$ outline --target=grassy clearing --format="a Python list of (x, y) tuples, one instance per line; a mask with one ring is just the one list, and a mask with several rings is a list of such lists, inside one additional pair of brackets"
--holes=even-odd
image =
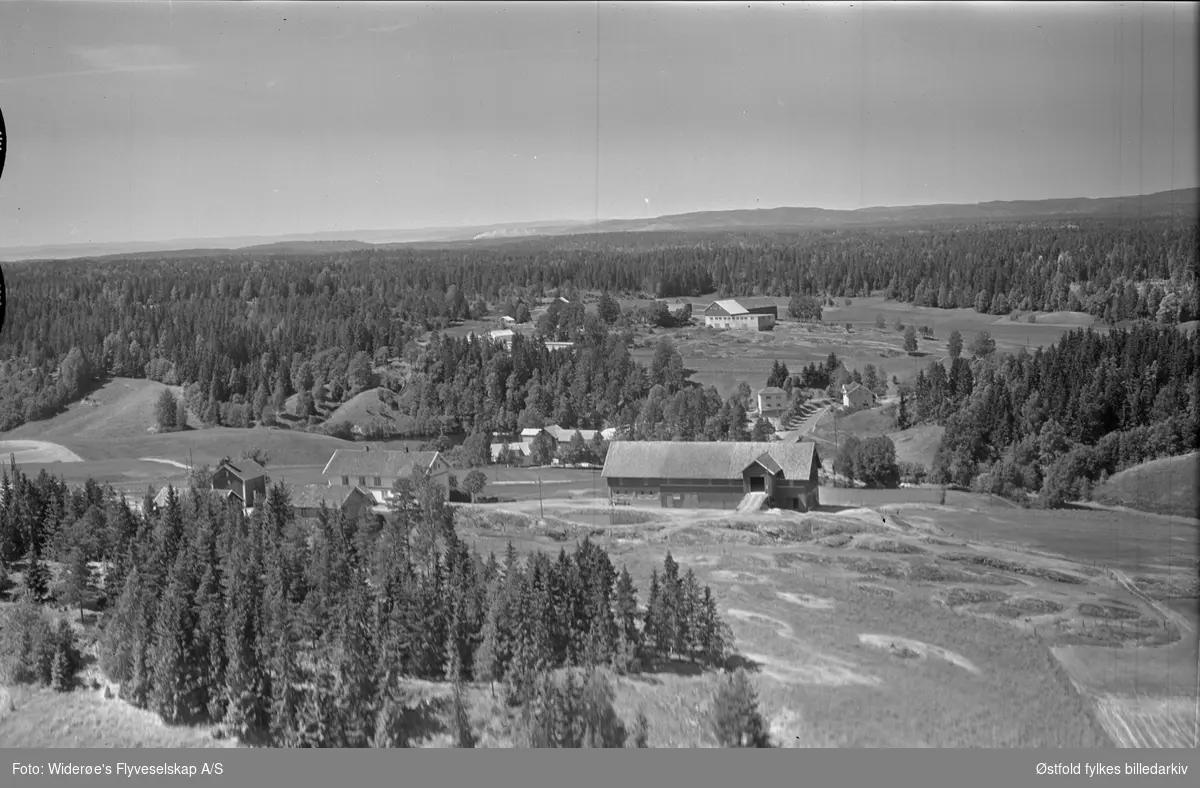
[(899, 463), (914, 463), (928, 468), (932, 467), (936, 452), (944, 433), (944, 427), (937, 425), (923, 425), (896, 432), (888, 433), (896, 448), (896, 458)]
[[(66, 439), (101, 440), (143, 435), (155, 425), (155, 403), (163, 390), (169, 389), (178, 397), (182, 397), (182, 388), (146, 380), (116, 377), (51, 419), (24, 424), (3, 437), (10, 439), (28, 438), (60, 442), (74, 449)], [(199, 423), (194, 414), (189, 413), (189, 423)]]
[[(1093, 318), (1081, 313), (1037, 314), (1037, 323), (1017, 322), (1004, 317), (978, 314), (972, 309), (943, 310), (898, 303), (875, 297), (851, 299), (851, 307), (840, 301), (836, 307), (824, 307), (822, 324), (800, 323), (787, 319), (787, 298), (776, 298), (782, 320), (769, 332), (720, 331), (699, 326), (677, 329), (658, 329), (640, 334), (633, 356), (647, 362), (653, 350), (645, 345), (661, 336), (672, 336), (688, 369), (694, 370), (693, 379), (705, 385), (713, 385), (726, 397), (742, 380), (757, 388), (763, 384), (774, 359), (782, 360), (792, 369), (823, 360), (833, 351), (853, 368), (861, 368), (867, 363), (882, 364), (889, 374), (904, 379), (912, 377), (919, 365), (948, 354), (946, 342), (952, 331), (959, 330), (968, 342), (981, 329), (990, 332), (1000, 350), (1050, 345), (1069, 330), (1092, 324)], [(936, 339), (919, 341), (919, 351), (928, 354), (921, 359), (903, 352), (903, 334), (892, 327), (896, 317), (905, 325), (931, 326)], [(716, 294), (689, 300), (700, 307), (714, 299)], [(877, 315), (884, 315), (887, 327), (881, 331), (873, 326)], [(649, 302), (644, 300), (621, 302), (624, 308)]]
[(0, 689), (0, 748), (220, 748), (236, 746), (234, 742), (214, 739), (207, 728), (165, 725), (156, 714), (137, 709), (118, 699), (104, 697), (104, 691), (88, 688), (62, 693), (46, 688), (9, 687)]

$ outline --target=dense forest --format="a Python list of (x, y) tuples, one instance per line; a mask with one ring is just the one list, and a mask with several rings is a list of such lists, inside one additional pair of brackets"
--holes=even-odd
[[(417, 475), (401, 484), (392, 512), (355, 521), (326, 510), (314, 521), (295, 519), (285, 485), (272, 485), (266, 503), (248, 518), (205, 491), (170, 491), (161, 510), (148, 495), (143, 512), (134, 513), (124, 498), (91, 482), (74, 490), (44, 473), (30, 479), (15, 464), (0, 476), (0, 566), (24, 560), (22, 603), (0, 631), (0, 664), (6, 680), (43, 681), (68, 688), (81, 659), (69, 627), (52, 627), (36, 606), (53, 598), (69, 609), (104, 611), (97, 649), (99, 665), (130, 703), (158, 712), (167, 723), (214, 721), (244, 740), (279, 746), (405, 746), (415, 725), (404, 695), (405, 679), (488, 682), (500, 688), (501, 705), (520, 708), (521, 729), (535, 739), (552, 735), (533, 715), (560, 686), (550, 673), (559, 668), (608, 668), (620, 674), (657, 669), (671, 659), (722, 667), (730, 653), (732, 635), (717, 610), (712, 591), (669, 555), (651, 576), (643, 607), (629, 572), (614, 566), (606, 551), (587, 539), (554, 557), (541, 552), (482, 556), (457, 536), (455, 513), (432, 482)], [(567, 691), (608, 692), (594, 671), (567, 677)], [(602, 746), (610, 746), (623, 723), (608, 720)], [(63, 567), (59, 581), (51, 584), (48, 560)], [(474, 734), (459, 730), (460, 744)]]

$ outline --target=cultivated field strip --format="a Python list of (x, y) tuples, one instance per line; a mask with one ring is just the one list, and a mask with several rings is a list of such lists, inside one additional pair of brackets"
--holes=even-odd
[(1197, 748), (1200, 744), (1197, 734), (1196, 705), (1194, 700), (1185, 698), (1132, 698), (1108, 695), (1097, 698), (1097, 714), (1099, 721), (1117, 745), (1124, 748)]

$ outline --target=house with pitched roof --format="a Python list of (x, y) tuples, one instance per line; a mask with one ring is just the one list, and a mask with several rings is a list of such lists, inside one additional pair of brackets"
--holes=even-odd
[(874, 406), (877, 400), (876, 395), (860, 383), (854, 383), (849, 385), (843, 385), (842, 389), (843, 393), (843, 406), (850, 408), (866, 408)]
[(589, 442), (593, 441), (597, 434), (597, 430), (568, 428), (557, 425), (550, 425), (544, 429), (558, 444), (570, 442), (576, 432), (580, 433), (584, 441)]
[(377, 504), (372, 493), (358, 486), (351, 486), (311, 484), (296, 487), (291, 492), (291, 504), (298, 518), (314, 518), (318, 516), (323, 503), (330, 512), (343, 511), (350, 519), (356, 519), (368, 512)]
[(491, 463), (511, 466), (528, 466), (531, 462), (531, 443), (523, 442), (499, 442), (490, 444)]
[(704, 310), (704, 320), (707, 327), (724, 329), (769, 330), (773, 328), (778, 318), (778, 306), (766, 299), (723, 299), (711, 303)]
[(411, 479), (415, 470), (419, 470), (438, 481), (444, 490), (448, 490), (449, 466), (438, 451), (406, 451), (378, 450), (367, 447), (360, 450), (340, 449), (334, 452), (322, 472), (328, 486), (352, 487), (357, 486), (369, 491), (378, 504), (386, 502), (397, 479)]
[(211, 478), (211, 489), (217, 491), (228, 491), (246, 508), (253, 508), (266, 497), (267, 475), (265, 468), (253, 460), (247, 459), (232, 460), (226, 457), (218, 466)]
[(665, 442), (620, 441), (610, 445), (602, 474), (613, 501), (657, 502), (664, 508), (695, 508), (736, 509), (750, 496), (758, 494), (772, 508), (806, 511), (819, 507), (818, 474), (821, 463), (815, 444), (811, 442)]
[(757, 392), (756, 398), (759, 413), (765, 415), (773, 415), (778, 414), (787, 409), (788, 403), (788, 394), (784, 389), (772, 386), (764, 388)]

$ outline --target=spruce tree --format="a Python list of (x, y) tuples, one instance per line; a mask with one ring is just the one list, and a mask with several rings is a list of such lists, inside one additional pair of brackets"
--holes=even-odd
[(42, 561), (39, 548), (35, 544), (29, 552), (24, 575), (24, 584), (27, 594), (34, 602), (39, 604), (45, 601), (48, 593), (49, 579), (49, 570)]
[(187, 572), (186, 556), (181, 555), (174, 567), (155, 618), (152, 658), (152, 667), (155, 680), (150, 706), (170, 725), (189, 721), (198, 710), (195, 703), (198, 688), (193, 646), (195, 623)]

